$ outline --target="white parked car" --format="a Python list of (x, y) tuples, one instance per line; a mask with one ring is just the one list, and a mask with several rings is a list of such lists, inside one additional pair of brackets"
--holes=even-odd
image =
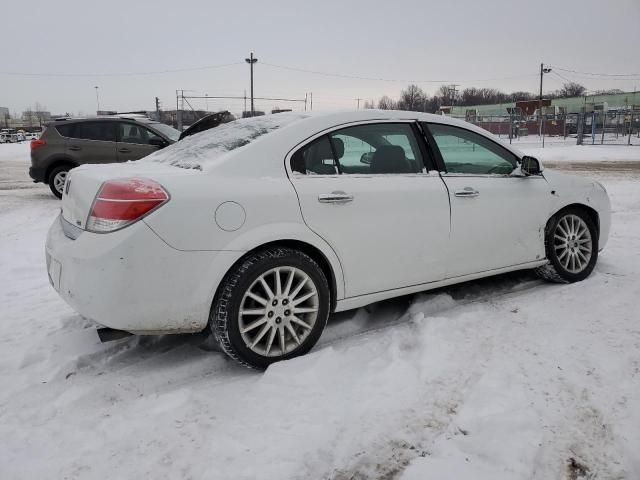
[(368, 111), (327, 114), (285, 113), (235, 121), (185, 139), (133, 164), (84, 165), (71, 171), (65, 184), (61, 214), (49, 231), (46, 248), (49, 277), (54, 288), (80, 314), (104, 326), (137, 334), (192, 332), (210, 329), (225, 352), (241, 363), (258, 368), (308, 352), (320, 336), (330, 312), (356, 308), (385, 299), (515, 270), (534, 269), (546, 279), (563, 282), (583, 281), (591, 272), (610, 232), (610, 202), (604, 187), (595, 181), (542, 170), (541, 164), (471, 124), (440, 116), (412, 112)]
[(39, 134), (36, 132), (28, 132), (24, 134), (24, 139), (28, 141), (35, 140), (36, 140), (39, 138)]

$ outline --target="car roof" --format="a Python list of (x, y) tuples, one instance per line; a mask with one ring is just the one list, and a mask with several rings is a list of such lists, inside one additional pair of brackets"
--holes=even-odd
[[(345, 127), (362, 122), (389, 121), (419, 121), (446, 124), (465, 128), (498, 141), (491, 133), (469, 123), (444, 116), (410, 111), (362, 110), (346, 112), (302, 112), (280, 113), (237, 120), (197, 134), (180, 141), (170, 147), (154, 153), (142, 161), (163, 163), (181, 167), (207, 171), (228, 172), (235, 174), (248, 174), (252, 172), (259, 175), (270, 176), (282, 174), (281, 163), (285, 156), (305, 143), (330, 130)], [(505, 148), (517, 154), (517, 150), (511, 146), (501, 143)]]
[(147, 125), (159, 124), (160, 122), (144, 117), (132, 116), (124, 114), (122, 115), (96, 116), (97, 117), (66, 117), (58, 118), (46, 124), (48, 126), (52, 126), (59, 125), (63, 123), (71, 123), (94, 122), (98, 121), (99, 122), (122, 121), (133, 121)]
[(146, 117), (140, 117), (133, 115), (126, 115), (108, 115), (93, 117), (64, 117), (58, 118), (48, 123), (56, 125), (60, 122), (110, 122), (120, 120), (131, 120), (136, 122), (152, 124), (153, 123), (161, 123)]

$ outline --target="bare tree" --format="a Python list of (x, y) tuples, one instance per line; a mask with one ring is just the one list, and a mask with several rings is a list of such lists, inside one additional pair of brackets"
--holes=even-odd
[(582, 96), (587, 89), (582, 85), (574, 82), (569, 82), (563, 84), (562, 88), (558, 91), (559, 97), (573, 97)]
[(406, 89), (401, 92), (397, 107), (399, 110), (422, 111), (425, 109), (425, 101), (427, 96), (421, 88), (413, 84), (407, 87)]
[(396, 102), (389, 97), (385, 95), (381, 97), (378, 103), (378, 108), (384, 110), (391, 110), (396, 109)]
[(363, 109), (374, 109), (376, 108), (374, 100), (373, 99), (371, 100), (365, 100)]

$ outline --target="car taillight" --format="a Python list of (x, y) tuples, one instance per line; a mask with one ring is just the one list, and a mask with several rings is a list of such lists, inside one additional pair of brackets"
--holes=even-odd
[(139, 178), (128, 178), (107, 181), (103, 183), (94, 200), (86, 225), (88, 231), (96, 233), (106, 233), (121, 229), (135, 222), (159, 207), (169, 200), (169, 195), (161, 185), (152, 180)]
[(46, 141), (41, 139), (33, 139), (35, 140), (31, 140), (30, 145), (31, 151), (35, 150), (40, 147), (46, 145)]

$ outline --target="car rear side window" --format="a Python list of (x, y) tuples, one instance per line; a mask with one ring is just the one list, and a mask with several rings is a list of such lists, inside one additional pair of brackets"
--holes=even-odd
[(66, 137), (80, 139), (104, 141), (116, 141), (116, 135), (115, 122), (83, 122), (79, 123), (69, 124), (57, 126), (55, 127), (61, 135)]
[(63, 125), (56, 125), (55, 128), (61, 136), (66, 137), (73, 137), (73, 130), (75, 126), (75, 124), (65, 124)]
[(318, 139), (296, 152), (291, 158), (291, 167), (293, 171), (309, 174), (408, 174), (423, 172), (423, 155), (411, 124), (405, 123), (380, 123), (354, 126), (335, 131)]
[(311, 174), (332, 175), (338, 173), (331, 145), (328, 136), (324, 135), (297, 151), (291, 158), (291, 167), (293, 171), (305, 174)]

